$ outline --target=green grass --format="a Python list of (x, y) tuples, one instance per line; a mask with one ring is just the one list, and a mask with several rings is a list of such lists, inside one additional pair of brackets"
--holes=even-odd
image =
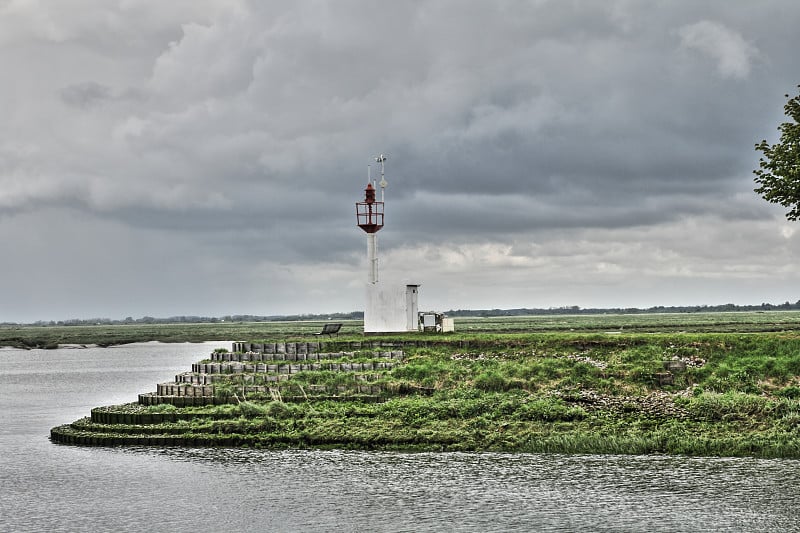
[[(59, 344), (92, 344), (107, 346), (146, 341), (177, 342), (227, 341), (275, 337), (299, 337), (310, 336), (322, 330), (323, 322), (260, 322), (256, 323), (162, 324), (103, 325), (91, 326), (0, 326), (0, 346), (11, 346), (21, 348), (57, 348)], [(352, 335), (359, 331), (361, 322), (344, 322), (343, 331)]]
[[(304, 447), (410, 450), (488, 450), (518, 452), (603, 453), (653, 453), (800, 458), (800, 334), (795, 332), (727, 333), (605, 333), (602, 332), (461, 333), (449, 336), (398, 336), (420, 342), (405, 346), (405, 360), (390, 370), (359, 373), (305, 371), (273, 385), (285, 401), (273, 401), (272, 395), (248, 395), (242, 403), (200, 408), (122, 406), (106, 408), (112, 412), (177, 414), (173, 422), (143, 426), (131, 423), (103, 425), (76, 422), (70, 430), (85, 436), (105, 434), (135, 435), (139, 433), (168, 435), (198, 445), (248, 446), (265, 448)], [(351, 388), (365, 383), (382, 386), (381, 401), (371, 403), (351, 393)], [(674, 371), (672, 384), (661, 384), (657, 376), (664, 373), (664, 362), (678, 359), (691, 363), (684, 371)], [(242, 376), (230, 376), (229, 390), (238, 391)], [(261, 331), (259, 338), (276, 340), (282, 337)], [(367, 360), (367, 353), (356, 353), (352, 361)], [(333, 350), (342, 341), (330, 340)]]

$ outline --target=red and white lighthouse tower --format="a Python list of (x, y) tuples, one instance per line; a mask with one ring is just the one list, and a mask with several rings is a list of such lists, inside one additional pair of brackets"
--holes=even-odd
[(413, 331), (418, 330), (418, 284), (402, 284), (378, 282), (377, 232), (384, 227), (384, 195), (387, 184), (384, 175), (384, 164), (387, 158), (382, 154), (374, 159), (381, 164), (380, 201), (376, 197), (376, 187), (368, 169), (368, 183), (365, 189), (364, 200), (356, 203), (357, 224), (367, 235), (368, 275), (366, 286), (366, 298), (364, 314), (364, 330), (365, 334)]
[(369, 180), (365, 190), (364, 202), (356, 202), (357, 225), (367, 233), (368, 277), (368, 282), (374, 284), (378, 282), (378, 271), (377, 242), (376, 233), (384, 226), (384, 190), (387, 184), (383, 175), (384, 164), (386, 157), (382, 154), (375, 160), (381, 163), (381, 201), (376, 201), (376, 189)]

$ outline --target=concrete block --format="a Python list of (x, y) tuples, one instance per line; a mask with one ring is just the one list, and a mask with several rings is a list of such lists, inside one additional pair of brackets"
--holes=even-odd
[(679, 371), (685, 371), (687, 366), (685, 361), (681, 360), (669, 360), (663, 362), (664, 369), (671, 372)]

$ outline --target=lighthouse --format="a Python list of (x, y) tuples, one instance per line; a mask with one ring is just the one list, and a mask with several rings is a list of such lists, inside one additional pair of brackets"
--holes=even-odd
[(377, 234), (384, 226), (384, 197), (387, 184), (384, 173), (385, 169), (386, 156), (382, 154), (374, 159), (381, 165), (380, 200), (376, 197), (376, 190), (368, 167), (368, 182), (364, 191), (364, 200), (356, 203), (357, 226), (367, 234), (367, 263), (366, 304), (364, 314), (364, 333), (393, 333), (418, 330), (418, 284), (388, 284), (379, 282), (377, 247)]
[(356, 212), (358, 225), (367, 235), (368, 277), (368, 283), (374, 284), (378, 282), (377, 236), (377, 232), (384, 227), (384, 201), (376, 201), (375, 193), (375, 189), (372, 183), (368, 183), (365, 189), (365, 197), (363, 202), (356, 202)]

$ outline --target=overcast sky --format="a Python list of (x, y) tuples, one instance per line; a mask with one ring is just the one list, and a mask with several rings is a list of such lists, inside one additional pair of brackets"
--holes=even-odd
[(381, 283), (421, 282), (420, 307), (427, 310), (565, 306), (626, 307), (798, 301), (800, 224), (785, 221), (785, 209), (770, 205), (753, 192), (754, 144), (764, 138), (775, 142), (786, 98), (800, 82), (800, 1), (467, 1), (461, 0), (362, 1), (130, 0), (0, 0), (0, 250), (0, 322), (140, 316), (321, 313), (362, 310), (366, 278), (366, 236), (355, 224), (354, 203), (362, 199), (369, 164), (379, 180), (375, 156), (386, 153), (386, 225), (378, 235)]

